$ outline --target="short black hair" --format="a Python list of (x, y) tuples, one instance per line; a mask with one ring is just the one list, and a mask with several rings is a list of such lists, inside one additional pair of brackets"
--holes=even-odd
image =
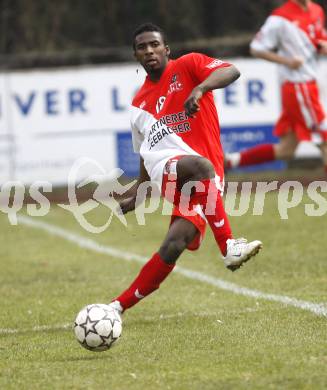
[(135, 37), (145, 32), (159, 32), (161, 35), (164, 43), (166, 46), (167, 42), (166, 35), (163, 29), (151, 22), (147, 22), (138, 26), (135, 30), (133, 34), (133, 48), (135, 49)]

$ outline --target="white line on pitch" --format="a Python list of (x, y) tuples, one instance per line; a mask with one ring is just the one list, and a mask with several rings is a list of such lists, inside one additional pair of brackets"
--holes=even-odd
[(63, 330), (67, 330), (72, 329), (73, 325), (72, 323), (66, 323), (68, 324), (56, 325), (51, 325), (35, 326), (30, 328), (26, 328), (19, 330), (20, 329), (4, 328), (0, 328), (0, 335), (13, 334), (25, 333), (34, 332), (42, 332), (46, 331)]
[[(228, 282), (202, 273), (177, 266), (174, 271), (190, 279), (199, 281), (236, 294), (280, 303), (309, 311), (319, 316), (323, 316), (327, 317), (327, 306), (322, 303), (316, 303), (300, 300), (295, 298), (282, 295), (270, 294), (240, 286), (234, 283)], [(144, 264), (148, 259), (146, 257), (123, 251), (107, 246), (100, 244), (93, 240), (48, 223), (33, 220), (32, 218), (24, 216), (19, 216), (19, 222), (25, 225), (43, 230), (53, 235), (57, 236), (74, 243), (83, 248), (128, 261), (136, 261)]]

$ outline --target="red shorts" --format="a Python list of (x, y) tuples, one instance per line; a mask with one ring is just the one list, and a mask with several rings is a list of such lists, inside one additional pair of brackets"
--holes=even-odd
[(327, 141), (327, 131), (321, 131), (320, 126), (326, 117), (322, 106), (320, 102), (318, 86), (314, 80), (309, 82), (297, 83), (285, 82), (282, 86), (282, 113), (275, 127), (274, 134), (279, 137), (285, 135), (290, 132), (294, 132), (299, 141), (312, 141), (313, 134), (319, 134), (322, 141)]
[(176, 168), (178, 160), (184, 156), (177, 156), (170, 159), (166, 164), (164, 169), (161, 192), (162, 196), (174, 205), (171, 218), (170, 225), (172, 224), (176, 217), (180, 217), (188, 220), (197, 228), (198, 232), (194, 239), (187, 247), (187, 249), (192, 250), (197, 250), (200, 246), (205, 234), (206, 226), (206, 220), (200, 214), (196, 213), (196, 215), (185, 215), (185, 213), (182, 213), (178, 205), (181, 197), (180, 191), (176, 189), (176, 183), (177, 175)]

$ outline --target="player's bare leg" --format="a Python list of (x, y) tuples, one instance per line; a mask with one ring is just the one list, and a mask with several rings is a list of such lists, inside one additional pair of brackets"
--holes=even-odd
[(158, 252), (154, 254), (150, 260), (144, 265), (136, 278), (128, 288), (124, 292), (114, 299), (110, 305), (121, 314), (125, 310), (133, 306), (145, 297), (159, 288), (161, 283), (163, 282), (173, 269), (178, 258), (199, 232), (192, 223), (183, 218), (176, 217), (170, 226), (167, 234)]
[(281, 137), (279, 143), (274, 145), (273, 148), (274, 146), (275, 159), (282, 160), (286, 160), (286, 161), (291, 159), (294, 157), (295, 151), (298, 145), (298, 141), (295, 134), (293, 132), (289, 132)]
[(178, 258), (187, 247), (194, 239), (198, 233), (198, 231), (194, 224), (188, 220), (180, 217), (176, 217), (171, 225), (165, 238), (160, 248), (159, 253), (162, 259), (168, 264), (174, 264)]

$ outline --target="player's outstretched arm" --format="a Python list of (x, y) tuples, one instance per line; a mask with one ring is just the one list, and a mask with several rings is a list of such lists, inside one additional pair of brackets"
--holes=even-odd
[(199, 111), (200, 107), (199, 101), (206, 92), (226, 87), (240, 77), (240, 71), (233, 65), (228, 66), (220, 68), (211, 73), (204, 81), (194, 88), (189, 96), (184, 103), (185, 112), (188, 116), (192, 117), (192, 115)]
[(253, 49), (251, 47), (250, 51), (251, 55), (255, 57), (279, 64), (285, 65), (291, 69), (295, 70), (302, 66), (302, 65), (304, 61), (302, 58), (298, 57), (288, 57), (282, 56), (277, 53), (273, 51), (264, 51)]
[(140, 156), (140, 173), (137, 181), (129, 191), (125, 194), (126, 198), (119, 202), (121, 210), (122, 213), (125, 214), (129, 212), (134, 210), (136, 206), (137, 193), (138, 187), (139, 189), (140, 184), (146, 181), (150, 181), (150, 179), (144, 165), (144, 161)]

